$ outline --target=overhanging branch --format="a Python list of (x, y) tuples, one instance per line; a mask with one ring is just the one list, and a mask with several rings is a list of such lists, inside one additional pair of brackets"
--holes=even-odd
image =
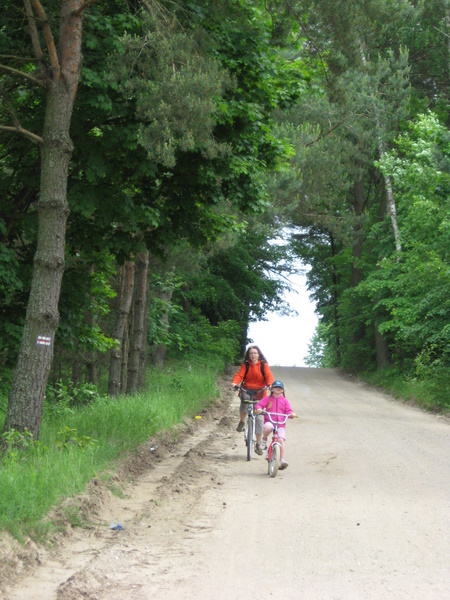
[(39, 144), (39, 145), (43, 144), (43, 138), (31, 132), (20, 127), (8, 126), (0, 125), (0, 130), (7, 131), (13, 133), (17, 133), (26, 137), (35, 143)]
[(0, 54), (0, 58), (3, 59), (10, 59), (18, 61), (27, 62), (32, 62), (36, 61), (36, 57), (25, 57), (21, 56), (4, 54)]
[(0, 64), (0, 69), (7, 71), (11, 73), (25, 78), (42, 87), (46, 87), (42, 80), (40, 80), (37, 78), (27, 73), (25, 73), (17, 69), (12, 68), (2, 64)]
[(326, 136), (331, 134), (333, 131), (339, 127), (349, 119), (346, 118), (341, 121), (332, 127), (331, 127), (327, 130), (322, 132), (317, 138), (310, 142), (306, 144), (305, 143), (305, 147), (308, 147), (316, 143)]

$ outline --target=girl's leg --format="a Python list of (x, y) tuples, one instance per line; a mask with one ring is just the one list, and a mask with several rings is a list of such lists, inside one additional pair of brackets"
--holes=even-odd
[(285, 459), (286, 447), (285, 432), (285, 428), (279, 428), (278, 433), (279, 433), (280, 449), (280, 469), (285, 469), (288, 465)]
[(262, 441), (266, 443), (267, 445), (268, 441), (268, 437), (271, 433), (273, 430), (273, 425), (269, 422), (270, 423), (265, 423), (263, 431)]

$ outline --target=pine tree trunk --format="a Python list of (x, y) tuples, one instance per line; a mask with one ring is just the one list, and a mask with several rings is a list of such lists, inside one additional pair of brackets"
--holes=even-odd
[(141, 360), (142, 349), (144, 341), (144, 334), (145, 312), (147, 304), (147, 280), (149, 260), (148, 251), (138, 254), (136, 261), (136, 273), (134, 291), (134, 312), (133, 327), (130, 336), (130, 350), (128, 364), (127, 389), (127, 393), (133, 394), (137, 393), (139, 381), (139, 371)]
[(77, 355), (73, 357), (72, 364), (72, 375), (71, 375), (73, 387), (76, 387), (82, 383), (83, 365), (83, 364), (80, 359)]
[[(98, 384), (97, 356), (95, 350), (88, 350), (86, 353), (85, 363), (87, 372), (86, 381), (97, 386)], [(94, 317), (93, 312), (90, 310), (86, 312), (86, 321), (88, 325), (92, 328), (94, 325)], [(94, 272), (93, 265), (90, 269), (90, 274)]]
[(121, 371), (124, 334), (132, 299), (134, 283), (134, 263), (128, 262), (120, 269), (123, 273), (123, 286), (120, 292), (119, 303), (117, 310), (115, 326), (112, 336), (118, 343), (118, 347), (111, 350), (111, 357), (109, 374), (108, 395), (113, 396), (118, 396), (121, 389)]
[[(383, 175), (387, 199), (387, 212), (390, 218), (395, 242), (396, 250), (399, 255), (402, 251), (401, 239), (398, 225), (395, 199), (393, 191), (391, 179)], [(375, 119), (378, 138), (378, 148), (380, 159), (386, 152), (383, 136), (383, 129), (378, 108), (375, 101), (374, 103)], [(367, 61), (363, 43), (359, 41), (360, 54), (364, 65), (367, 65)]]
[(382, 368), (388, 365), (390, 360), (390, 354), (388, 345), (384, 337), (380, 332), (378, 328), (378, 324), (376, 322), (375, 327), (375, 339), (376, 353), (377, 365), (378, 369)]
[[(164, 313), (161, 318), (161, 326), (163, 330), (168, 331), (169, 325), (169, 309), (168, 304), (172, 297), (173, 291), (173, 287), (169, 288), (160, 293), (160, 297), (164, 303), (167, 307)], [(167, 350), (167, 346), (165, 344), (161, 344), (157, 346), (153, 354), (153, 364), (163, 367)]]
[(363, 244), (363, 235), (361, 219), (365, 204), (364, 187), (364, 180), (361, 179), (355, 183), (354, 188), (353, 204), (356, 217), (356, 222), (354, 228), (354, 241), (352, 251), (352, 256), (354, 260), (352, 262), (352, 268), (351, 281), (352, 287), (356, 287), (362, 280), (363, 274), (360, 264), (362, 256)]
[(146, 381), (147, 359), (147, 338), (148, 322), (146, 318), (144, 329), (144, 337), (143, 344), (140, 355), (139, 375), (138, 384), (138, 390), (143, 390), (146, 386)]
[(87, 382), (88, 382), (98, 387), (98, 380), (99, 382), (98, 373), (98, 368), (95, 353), (91, 351), (90, 357), (86, 365), (87, 371)]
[(63, 350), (61, 344), (56, 344), (54, 351), (54, 355), (52, 363), (52, 373), (51, 382), (54, 387), (62, 378), (62, 370)]
[(129, 347), (130, 333), (132, 329), (133, 315), (133, 309), (131, 308), (127, 321), (124, 332), (123, 338), (121, 344), (121, 360), (120, 383), (120, 390), (125, 393), (127, 386), (128, 367), (129, 351)]
[[(352, 258), (353, 256), (352, 266), (351, 281), (352, 287), (356, 287), (363, 280), (363, 272), (360, 265), (362, 256), (363, 246), (363, 234), (361, 220), (365, 205), (364, 184), (364, 179), (362, 178), (354, 184), (354, 207), (356, 218), (356, 223), (354, 229), (354, 242), (352, 250)], [(364, 328), (362, 324), (359, 324), (357, 329), (353, 333), (353, 342), (357, 343), (364, 338)]]
[[(333, 299), (334, 327), (333, 326), (336, 352), (336, 357), (337, 365), (340, 365), (341, 359), (340, 319), (339, 318), (339, 299), (337, 289), (338, 291), (340, 280), (336, 267), (334, 259), (332, 264)], [(335, 241), (333, 235), (329, 233), (331, 252), (332, 259), (336, 256), (336, 250)]]
[(59, 318), (58, 305), (64, 266), (65, 231), (68, 213), (67, 192), (68, 169), (73, 148), (69, 133), (71, 118), (81, 65), (82, 14), (74, 15), (83, 3), (79, 0), (61, 0), (60, 16), (59, 49), (50, 56), (50, 63), (54, 68), (47, 80), (46, 106), (41, 149), (41, 167), (40, 198), (38, 204), (38, 233), (32, 280), (22, 339), (9, 398), (4, 430), (30, 431), (35, 439), (39, 438), (45, 390), (52, 362), (55, 334)]

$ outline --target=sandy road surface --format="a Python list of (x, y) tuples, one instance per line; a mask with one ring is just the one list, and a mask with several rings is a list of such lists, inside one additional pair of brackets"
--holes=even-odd
[[(332, 371), (295, 368), (273, 368), (274, 375), (284, 381), (291, 404), (301, 419), (288, 422), (287, 458), (290, 467), (271, 480), (263, 456), (246, 462), (242, 434), (235, 433), (238, 399), (226, 390), (223, 402), (194, 423), (189, 434), (178, 443), (153, 453), (144, 447), (135, 478), (123, 499), (110, 495), (101, 485), (93, 486), (93, 498), (89, 515), (92, 528), (74, 530), (55, 554), (39, 553), (40, 565), (3, 585), (0, 597), (7, 600), (98, 599), (142, 600), (158, 597), (164, 600), (274, 598), (316, 600), (445, 600), (450, 598), (450, 428), (447, 420), (398, 403), (355, 382), (345, 380)], [(110, 531), (111, 521), (123, 523), (124, 531)]]

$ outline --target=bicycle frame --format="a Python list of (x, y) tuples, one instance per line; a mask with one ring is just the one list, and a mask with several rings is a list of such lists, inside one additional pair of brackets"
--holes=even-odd
[[(254, 406), (259, 402), (260, 398), (256, 399), (240, 399), (243, 403), (247, 404), (247, 418), (244, 433), (244, 439), (246, 446), (246, 456), (248, 461), (250, 462), (256, 441), (256, 435), (255, 431), (256, 427), (256, 415), (254, 411)], [(241, 385), (239, 386), (235, 386), (235, 390), (240, 390), (253, 398), (255, 396), (259, 395), (267, 389), (267, 387), (253, 390), (245, 388)]]

